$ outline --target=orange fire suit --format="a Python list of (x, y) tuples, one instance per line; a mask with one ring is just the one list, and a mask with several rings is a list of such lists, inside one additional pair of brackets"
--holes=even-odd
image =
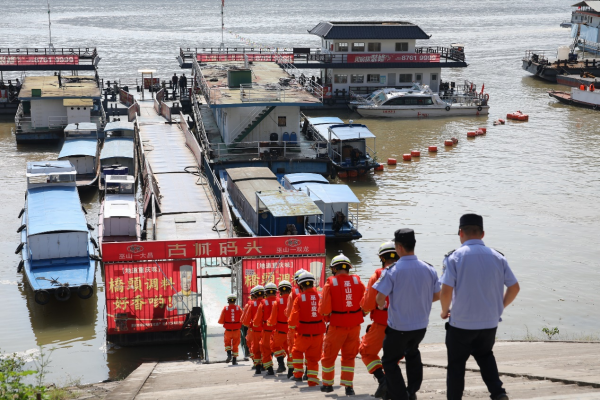
[[(245, 340), (246, 342), (246, 346), (248, 347), (249, 353), (250, 358), (253, 359), (252, 342), (253, 338), (253, 334), (252, 330), (242, 323), (242, 325), (246, 326), (248, 328), (246, 332)], [(243, 322), (247, 313), (249, 312), (250, 308), (250, 301), (243, 310), (241, 320)]]
[(260, 341), (262, 337), (262, 325), (259, 327), (253, 327), (253, 321), (256, 314), (258, 310), (258, 307), (262, 298), (251, 301), (247, 305), (248, 311), (243, 320), (242, 319), (242, 324), (247, 327), (252, 331), (252, 343), (247, 345), (252, 348), (252, 355), (254, 362), (255, 366), (261, 363), (261, 356)]
[(355, 361), (360, 342), (360, 326), (364, 320), (360, 303), (364, 295), (365, 287), (358, 276), (346, 274), (336, 275), (338, 276), (329, 277), (323, 289), (323, 296), (319, 308), (319, 314), (330, 317), (329, 327), (324, 340), (323, 355), (321, 361), (323, 373), (322, 374), (323, 386), (332, 386), (334, 382), (335, 370), (335, 361), (340, 350), (342, 354), (341, 363), (341, 377), (340, 382), (341, 386), (353, 387), (353, 382)]
[(308, 382), (309, 386), (319, 386), (318, 371), (323, 345), (323, 338), (326, 328), (321, 315), (318, 314), (319, 293), (313, 288), (309, 288), (295, 298), (292, 310), (288, 322), (291, 330), (296, 330), (296, 336), (292, 353), (294, 368), (294, 378), (301, 378), (303, 374), (303, 362), (306, 358)]
[(267, 325), (275, 327), (272, 338), (271, 347), (273, 354), (276, 358), (284, 356), (287, 356), (287, 367), (292, 369), (291, 349), (288, 344), (288, 336), (289, 332), (288, 321), (285, 313), (287, 309), (287, 304), (290, 294), (285, 294), (283, 295), (279, 294), (273, 306), (270, 318)]
[(225, 329), (224, 337), (225, 349), (227, 351), (231, 351), (233, 357), (238, 357), (239, 346), (241, 339), (241, 319), (242, 309), (238, 306), (234, 304), (228, 304), (222, 311), (218, 323), (223, 325)]
[(271, 344), (272, 335), (274, 327), (268, 325), (267, 321), (270, 317), (273, 306), (276, 299), (274, 296), (269, 296), (261, 301), (258, 307), (257, 312), (253, 320), (253, 329), (256, 329), (261, 326), (262, 334), (260, 342), (260, 349), (262, 356), (262, 360), (263, 368), (266, 369), (273, 366)]
[[(292, 309), (293, 304), (296, 298), (300, 293), (300, 288), (293, 288), (292, 292), (289, 296), (285, 313), (286, 317), (290, 317)], [(296, 331), (294, 326), (290, 326), (288, 332), (287, 338), (288, 342), (288, 346), (290, 350), (290, 354), (293, 348), (295, 339)]]
[(372, 324), (367, 328), (367, 332), (363, 337), (359, 349), (362, 360), (371, 375), (378, 369), (382, 369), (382, 364), (378, 353), (382, 350), (383, 341), (385, 337), (385, 330), (387, 326), (387, 316), (388, 298), (386, 298), (386, 304), (384, 310), (378, 310), (376, 302), (376, 297), (378, 293), (372, 286), (378, 281), (382, 273), (386, 269), (382, 268), (376, 270), (369, 280), (364, 298), (361, 302), (361, 306), (365, 315), (371, 313)]

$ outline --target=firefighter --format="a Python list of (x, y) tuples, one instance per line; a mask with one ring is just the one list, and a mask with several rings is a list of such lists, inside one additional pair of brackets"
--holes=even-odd
[(379, 385), (374, 395), (377, 398), (384, 398), (386, 391), (386, 381), (380, 357), (378, 355), (382, 348), (387, 326), (387, 311), (388, 299), (386, 299), (386, 304), (383, 310), (377, 309), (376, 297), (378, 293), (372, 286), (378, 281), (382, 274), (398, 260), (398, 255), (395, 249), (395, 244), (392, 240), (382, 244), (379, 248), (378, 254), (383, 266), (376, 270), (369, 280), (364, 298), (361, 303), (361, 305), (364, 315), (370, 314), (372, 322), (367, 328), (367, 332), (363, 337), (359, 348), (359, 352), (364, 363), (369, 373), (374, 375), (378, 381)]
[(318, 306), (320, 297), (315, 287), (315, 276), (309, 272), (304, 272), (298, 277), (297, 282), (301, 291), (300, 295), (295, 298), (291, 313), (288, 322), (290, 329), (296, 331), (296, 336), (292, 353), (293, 362), (294, 366), (293, 375), (290, 379), (300, 383), (303, 379), (303, 362), (306, 358), (308, 386), (319, 386), (318, 372), (319, 364), (323, 347), (323, 335), (326, 331), (326, 327), (322, 317), (318, 312)]
[(255, 316), (253, 320), (253, 329), (261, 328), (262, 332), (260, 343), (260, 351), (262, 355), (262, 368), (267, 371), (267, 375), (274, 375), (272, 358), (271, 341), (274, 328), (269, 326), (267, 322), (271, 315), (272, 309), (276, 299), (277, 291), (277, 286), (271, 282), (266, 284), (264, 290), (265, 294), (265, 298), (261, 300)]
[(250, 309), (250, 303), (255, 299), (254, 292), (254, 288), (252, 288), (250, 292), (250, 297), (249, 295), (248, 300), (247, 306), (243, 308), (241, 319), (242, 325), (242, 330), (245, 330), (245, 337), (246, 347), (248, 348), (249, 354), (251, 359), (254, 359), (252, 349), (253, 333), (252, 329), (245, 325), (243, 323), (246, 317), (246, 314), (248, 314)]
[(319, 313), (330, 319), (328, 329), (324, 341), (323, 355), (321, 360), (323, 385), (321, 391), (327, 393), (332, 392), (335, 372), (335, 361), (341, 348), (341, 377), (340, 382), (345, 388), (346, 395), (354, 395), (353, 382), (355, 361), (360, 343), (360, 327), (364, 319), (360, 305), (366, 288), (357, 275), (350, 275), (349, 271), (352, 266), (349, 259), (341, 253), (332, 259), (330, 266), (333, 276), (329, 277), (323, 289), (322, 300), (319, 307)]
[(252, 330), (252, 349), (254, 364), (256, 370), (256, 374), (260, 374), (262, 369), (260, 342), (262, 338), (262, 325), (258, 327), (253, 327), (253, 321), (258, 309), (258, 307), (264, 296), (264, 286), (258, 285), (253, 288), (255, 299), (249, 303), (249, 310), (242, 321), (243, 325)]
[(278, 285), (279, 294), (273, 306), (270, 318), (268, 324), (275, 327), (272, 338), (271, 347), (273, 354), (276, 358), (278, 363), (277, 373), (286, 372), (286, 367), (284, 363), (284, 359), (287, 355), (287, 365), (288, 373), (291, 377), (290, 371), (292, 368), (291, 350), (288, 345), (288, 331), (289, 331), (287, 319), (285, 313), (289, 296), (292, 290), (291, 282), (285, 280), (281, 280)]
[[(294, 273), (294, 282), (296, 287), (293, 289), (291, 294), (288, 298), (288, 301), (285, 315), (289, 318), (295, 298), (300, 294), (300, 287), (298, 283), (298, 279), (303, 272), (308, 272), (301, 268)], [(296, 331), (291, 327), (288, 331), (288, 345), (290, 352), (294, 345)], [(292, 365), (292, 369), (288, 369), (287, 377), (291, 379), (294, 369)], [(307, 379), (306, 373), (304, 379)]]
[(225, 329), (224, 337), (225, 349), (227, 353), (227, 357), (226, 362), (232, 362), (232, 365), (237, 365), (238, 350), (241, 338), (241, 319), (242, 309), (236, 304), (237, 296), (234, 294), (230, 294), (227, 298), (228, 305), (224, 307), (220, 316), (218, 323), (223, 325)]

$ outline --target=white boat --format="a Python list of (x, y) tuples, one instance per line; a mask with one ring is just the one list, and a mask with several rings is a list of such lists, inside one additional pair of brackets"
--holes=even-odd
[(105, 138), (100, 157), (100, 180), (99, 184), (101, 192), (104, 190), (105, 175), (123, 175), (121, 176), (131, 175), (137, 180), (137, 162), (135, 149), (136, 139), (135, 126), (133, 122), (121, 121), (114, 121), (107, 124), (104, 129)]
[(370, 101), (355, 106), (355, 110), (363, 117), (406, 118), (423, 118), (457, 116), (473, 116), (486, 115), (490, 112), (487, 98), (480, 98), (476, 96), (454, 95), (443, 98), (438, 94), (431, 91), (428, 86), (424, 85), (418, 90), (394, 90), (382, 89), (373, 93)]
[(83, 122), (79, 123), (69, 124), (64, 130), (64, 141), (57, 160), (71, 162), (77, 171), (76, 179), (78, 188), (97, 186), (99, 174), (99, 143), (96, 123)]
[(132, 242), (141, 240), (141, 233), (140, 216), (138, 210), (138, 206), (135, 195), (135, 178), (129, 175), (125, 176), (121, 175), (106, 175), (105, 193), (101, 206), (99, 215), (98, 232), (99, 244), (102, 249), (102, 242)]

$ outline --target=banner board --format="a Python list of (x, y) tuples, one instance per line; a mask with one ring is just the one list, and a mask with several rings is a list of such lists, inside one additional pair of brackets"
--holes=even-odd
[(8, 65), (12, 66), (27, 65), (79, 65), (79, 55), (0, 55), (0, 65)]
[(388, 54), (384, 53), (376, 53), (372, 54), (347, 54), (347, 63), (402, 63), (406, 62), (413, 63), (417, 62), (420, 63), (440, 63), (440, 54), (419, 54), (413, 53), (409, 54), (403, 53), (392, 53)]

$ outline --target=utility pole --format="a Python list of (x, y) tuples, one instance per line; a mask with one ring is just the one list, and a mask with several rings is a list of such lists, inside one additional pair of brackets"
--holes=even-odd
[(49, 0), (47, 2), (48, 8), (48, 12), (49, 30), (49, 51), (50, 53), (54, 53), (54, 47), (52, 43), (51, 26), (51, 24), (50, 5)]
[(222, 39), (220, 45), (220, 50), (224, 50), (225, 49), (224, 42), (224, 6), (225, 0), (222, 0), (221, 9), (222, 31), (221, 33)]

